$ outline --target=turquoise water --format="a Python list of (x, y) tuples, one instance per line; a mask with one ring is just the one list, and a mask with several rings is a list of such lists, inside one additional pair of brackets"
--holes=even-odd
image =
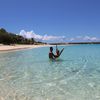
[(64, 47), (65, 49), (62, 54), (60, 58), (56, 61), (50, 61), (48, 58), (49, 47), (38, 48), (26, 50), (17, 51), (13, 52), (0, 53), (0, 100), (100, 100), (100, 45), (94, 45), (90, 44), (92, 45), (81, 45), (63, 46), (59, 47), (60, 49)]

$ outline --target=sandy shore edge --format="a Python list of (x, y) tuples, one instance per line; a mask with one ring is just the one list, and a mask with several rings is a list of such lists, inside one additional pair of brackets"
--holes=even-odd
[(43, 47), (47, 47), (48, 46), (49, 47), (51, 45), (19, 45), (15, 44), (17, 45), (0, 45), (0, 52), (13, 51), (17, 51), (15, 50), (19, 51), (17, 50), (29, 49)]

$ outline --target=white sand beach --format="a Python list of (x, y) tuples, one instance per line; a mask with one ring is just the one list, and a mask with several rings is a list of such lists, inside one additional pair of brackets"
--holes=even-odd
[(14, 45), (4, 45), (0, 44), (0, 50), (1, 52), (6, 51), (13, 51), (17, 50), (26, 49), (36, 48), (41, 47), (48, 46), (50, 45), (16, 45), (18, 44)]

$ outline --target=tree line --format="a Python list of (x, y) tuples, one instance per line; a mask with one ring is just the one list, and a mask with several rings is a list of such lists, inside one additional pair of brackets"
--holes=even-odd
[(8, 32), (3, 28), (1, 28), (0, 31), (0, 43), (3, 44), (9, 45), (12, 44), (37, 44), (35, 43), (39, 44), (37, 43), (41, 44), (43, 42), (37, 42), (33, 39), (35, 38), (28, 39), (23, 37), (19, 35), (17, 35), (13, 33)]

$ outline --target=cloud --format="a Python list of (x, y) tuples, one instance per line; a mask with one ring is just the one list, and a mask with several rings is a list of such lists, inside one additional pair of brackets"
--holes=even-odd
[(42, 39), (42, 36), (40, 35), (35, 34), (33, 31), (26, 32), (25, 30), (21, 30), (19, 34), (20, 35), (24, 37), (25, 38), (31, 38)]
[(66, 36), (51, 36), (53, 35), (49, 36), (47, 34), (45, 35), (44, 35), (42, 40), (58, 40), (62, 41), (65, 37)]
[(79, 42), (77, 41), (82, 42), (96, 41), (100, 41), (100, 38), (98, 38), (94, 36), (87, 36), (89, 35), (83, 36), (79, 36), (68, 38), (65, 36), (60, 36), (46, 35), (48, 34), (42, 35), (37, 34), (33, 31), (29, 31), (21, 30), (19, 34), (20, 35), (24, 37), (25, 38), (33, 38), (38, 41), (52, 42)]
[(96, 37), (85, 36), (83, 39), (84, 40), (96, 41), (100, 40)]
[(92, 36), (94, 37), (88, 36), (77, 36), (73, 38), (68, 39), (71, 41), (99, 41), (100, 39), (96, 37)]
[(68, 40), (73, 41), (75, 40), (75, 38), (71, 38)]
[(49, 35), (49, 36), (46, 34), (42, 36), (42, 35), (37, 34), (33, 31), (26, 32), (25, 30), (21, 30), (19, 34), (20, 35), (24, 37), (25, 38), (29, 38), (27, 39), (32, 38), (33, 38), (37, 40), (44, 41), (59, 41), (60, 42), (64, 40), (65, 38), (65, 36), (57, 36)]

